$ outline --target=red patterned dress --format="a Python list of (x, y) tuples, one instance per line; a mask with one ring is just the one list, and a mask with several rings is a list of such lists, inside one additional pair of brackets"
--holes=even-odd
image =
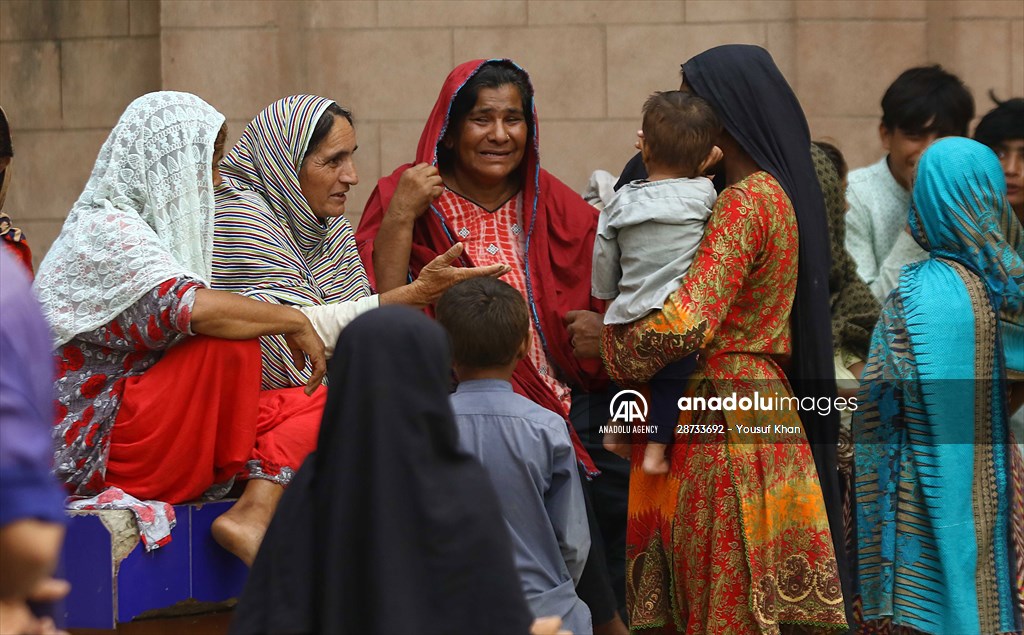
[(326, 390), (322, 387), (308, 399), (300, 388), (260, 391), (260, 348), (257, 340), (235, 341), (193, 335), (190, 326), (195, 293), (203, 284), (185, 277), (161, 283), (107, 324), (73, 338), (57, 350), (58, 376), (56, 382), (55, 471), (73, 495), (92, 496), (114, 486), (135, 497), (176, 503), (225, 493), (235, 478), (262, 478), (285, 486), (316, 443)]
[[(524, 298), (530, 298), (526, 280), (525, 245), (526, 233), (523, 229), (522, 206), (522, 193), (518, 194), (492, 212), (447, 188), (434, 206), (445, 211), (449, 223), (465, 247), (466, 254), (476, 266), (505, 264), (511, 267), (511, 271), (501, 278), (522, 294)], [(568, 416), (571, 403), (571, 391), (568, 386), (557, 378), (545, 351), (535, 323), (531, 320), (531, 343), (529, 359), (544, 382), (561, 403), (563, 418)]]
[[(778, 182), (766, 172), (757, 172), (724, 191), (719, 197), (695, 259), (682, 287), (667, 300), (664, 310), (633, 324), (605, 327), (601, 352), (610, 375), (622, 385), (641, 385), (666, 364), (700, 349), (700, 363), (687, 389), (687, 397), (748, 397), (749, 409), (699, 409), (682, 412), (679, 422), (685, 433), (677, 433), (671, 452), (671, 473), (667, 476), (648, 476), (640, 469), (644, 446), (642, 436), (635, 439), (630, 489), (627, 546), (627, 598), (632, 628), (671, 633), (778, 633), (781, 623), (835, 629), (846, 625), (837, 565), (814, 462), (796, 410), (780, 404), (777, 399), (793, 395), (778, 361), (791, 351), (790, 316), (797, 280), (798, 231), (792, 204)], [(769, 395), (777, 409), (767, 410)]]

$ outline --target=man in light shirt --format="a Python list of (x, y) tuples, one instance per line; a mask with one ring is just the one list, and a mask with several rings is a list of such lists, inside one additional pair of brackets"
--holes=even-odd
[(887, 155), (875, 164), (850, 172), (847, 193), (848, 203), (846, 247), (856, 262), (858, 272), (879, 300), (883, 300), (897, 283), (901, 266), (923, 259), (927, 255), (916, 243), (907, 230), (912, 184), (917, 162), (922, 152), (936, 139), (947, 136), (965, 136), (974, 112), (974, 100), (960, 79), (936, 65), (912, 68), (902, 73), (886, 91), (881, 101), (882, 117), (879, 128), (882, 145)]

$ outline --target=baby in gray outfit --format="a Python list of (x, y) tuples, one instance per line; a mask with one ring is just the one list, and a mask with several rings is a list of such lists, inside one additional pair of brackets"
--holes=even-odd
[[(605, 324), (632, 323), (663, 307), (668, 296), (678, 289), (694, 258), (717, 195), (710, 179), (701, 176), (706, 167), (721, 158), (721, 152), (714, 144), (722, 127), (716, 115), (704, 100), (686, 91), (657, 92), (644, 103), (642, 132), (638, 144), (649, 178), (624, 185), (601, 213), (594, 250), (592, 277), (592, 296), (612, 300), (604, 316)], [(663, 368), (649, 382), (651, 404), (646, 422), (657, 430), (649, 435), (642, 467), (647, 474), (665, 474), (670, 469), (665, 450), (673, 438), (679, 414), (676, 404), (696, 364), (696, 353)], [(614, 434), (605, 436), (605, 447), (617, 453), (625, 453), (629, 435)]]

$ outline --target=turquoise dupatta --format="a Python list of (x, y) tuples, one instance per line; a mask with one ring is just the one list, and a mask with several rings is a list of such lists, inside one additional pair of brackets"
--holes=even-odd
[(1005, 198), (1006, 187), (1000, 164), (990, 149), (969, 139), (948, 138), (931, 145), (919, 162), (909, 221), (915, 240), (930, 252), (930, 259), (904, 268), (897, 288), (888, 298), (873, 337), (853, 425), (855, 444), (858, 571), (865, 620), (879, 619), (931, 633), (1009, 632), (1024, 629), (1024, 532), (1020, 451), (1012, 442), (1008, 424), (1007, 370), (1024, 370), (1024, 252), (1022, 229)]

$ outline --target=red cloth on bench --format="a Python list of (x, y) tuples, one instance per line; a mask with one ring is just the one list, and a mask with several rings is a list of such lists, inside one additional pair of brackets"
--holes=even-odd
[(285, 485), (315, 446), (327, 390), (322, 386), (309, 398), (298, 388), (260, 392), (261, 370), (259, 341), (232, 341), (196, 335), (168, 350), (157, 364), (141, 375), (128, 378), (111, 437), (105, 485), (120, 488), (141, 499), (154, 499), (174, 504), (197, 499), (213, 485), (228, 482), (233, 476), (265, 478)]

